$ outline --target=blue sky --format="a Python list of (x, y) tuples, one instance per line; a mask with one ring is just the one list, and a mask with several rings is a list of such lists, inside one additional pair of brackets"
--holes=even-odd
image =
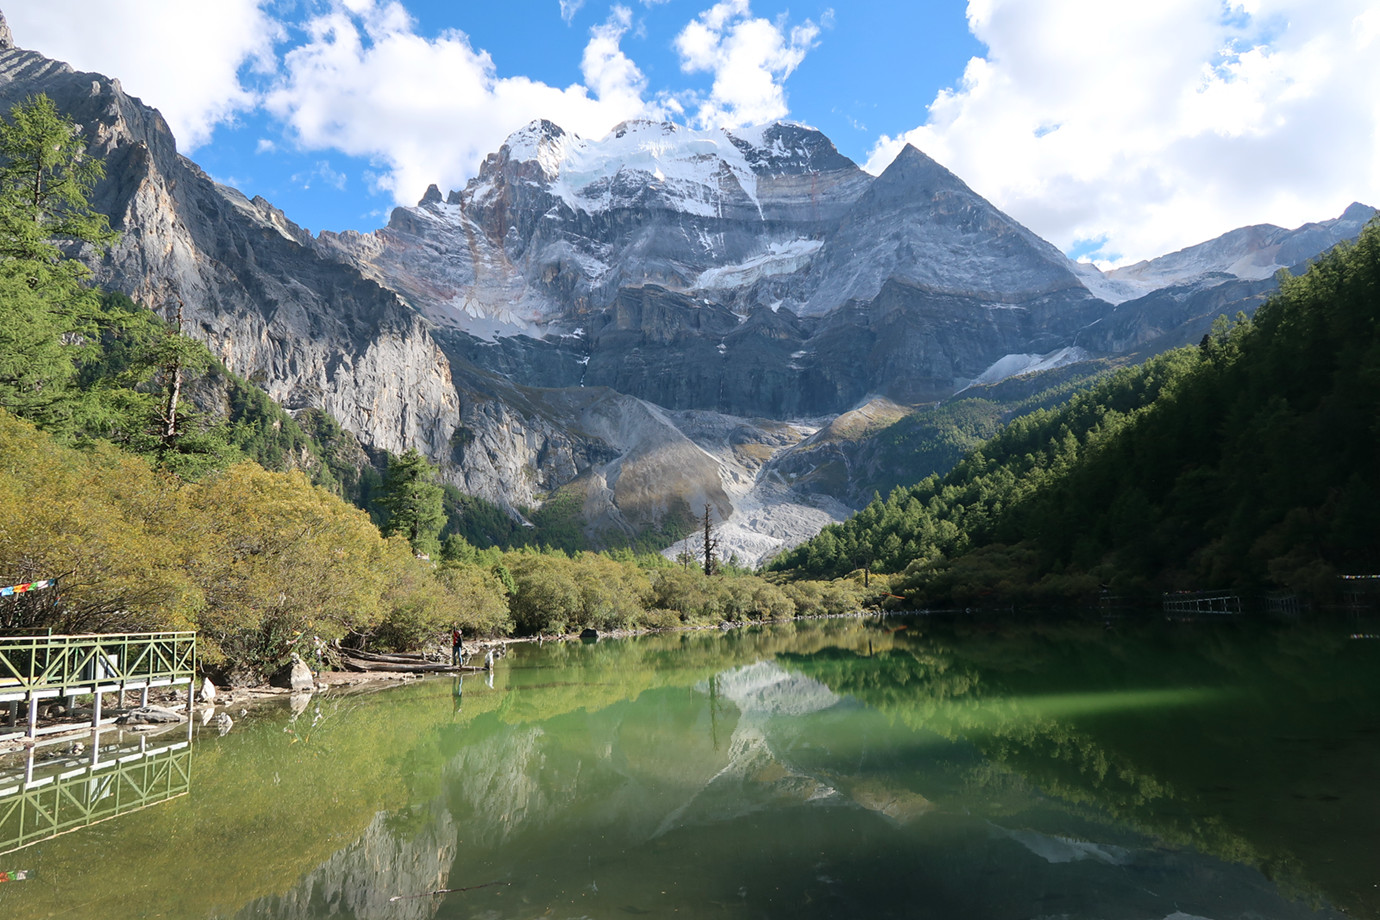
[(509, 132), (539, 116), (591, 138), (627, 117), (666, 117), (701, 129), (787, 119), (819, 127), (847, 155), (876, 173), (908, 142), (938, 159), (985, 197), (1072, 255), (1115, 264), (1158, 255), (1253, 222), (1289, 226), (1334, 217), (1353, 199), (1380, 206), (1380, 13), (1372, 0), (1161, 0), (1153, 5), (1076, 0), (935, 0), (929, 2), (728, 0), (512, 0), (504, 4), (471, 0), (121, 0), (11, 0), (1, 3), (19, 45), (112, 77), (166, 115), (186, 153), (218, 179), (268, 199), (311, 230), (376, 229), (397, 203), (415, 203), (429, 183), (460, 188)]

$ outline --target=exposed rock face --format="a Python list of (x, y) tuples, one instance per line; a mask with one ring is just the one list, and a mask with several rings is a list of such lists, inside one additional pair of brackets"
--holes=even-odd
[(1337, 218), (1288, 230), (1266, 224), (1237, 229), (1216, 239), (1146, 262), (1109, 272), (1105, 283), (1118, 285), (1124, 290), (1149, 292), (1122, 302), (1078, 335), (1078, 344), (1099, 354), (1118, 354), (1140, 349), (1155, 352), (1197, 342), (1218, 316), (1254, 312), (1278, 287), (1274, 277), (1282, 268), (1301, 275), (1310, 260), (1348, 239), (1354, 239), (1378, 211), (1370, 206), (1353, 203)]
[(372, 445), (397, 451), (416, 444), (435, 454), (444, 449), (460, 411), (445, 357), (429, 335), (426, 322), (391, 293), (349, 267), (319, 257), (308, 245), (310, 237), (261, 199), (250, 201), (233, 189), (217, 184), (176, 151), (173, 137), (159, 114), (124, 93), (117, 82), (96, 74), (81, 73), (33, 52), (10, 47), (0, 50), (0, 106), (7, 108), (31, 95), (44, 92), (83, 129), (92, 149), (105, 160), (106, 178), (94, 191), (93, 203), (122, 235), (107, 254), (90, 258), (97, 282), (121, 289), (156, 309), (171, 311), (182, 301), (188, 331), (207, 342), (231, 369), (256, 382), (289, 409), (319, 406)]
[(1256, 225), (1231, 231), (1218, 238), (1163, 256), (1108, 272), (1102, 282), (1108, 298), (1116, 302), (1149, 294), (1156, 291), (1196, 284), (1203, 287), (1229, 280), (1260, 281), (1271, 279), (1281, 269), (1294, 269), (1345, 240), (1355, 238), (1368, 221), (1375, 216), (1376, 209), (1354, 202), (1337, 218), (1289, 230), (1271, 225)]
[(721, 283), (725, 269), (775, 252), (779, 256), (813, 248), (811, 241), (836, 223), (872, 180), (817, 131), (788, 124), (741, 132), (697, 132), (667, 123), (626, 122), (601, 141), (587, 142), (544, 120), (512, 135), (463, 191), (453, 192), (442, 202), (430, 189), (416, 208), (395, 210), (388, 227), (371, 235), (322, 233), (317, 245), (325, 252), (360, 265), (368, 274), (400, 291), (435, 321), (487, 338), (500, 334), (576, 329), (588, 313), (606, 308), (623, 288), (653, 284), (676, 290), (691, 289), (707, 270)]
[(1083, 300), (1091, 298), (1068, 259), (1052, 246), (993, 207), (938, 163), (908, 145), (849, 211), (841, 225), (827, 239), (810, 266), (811, 289), (799, 312), (809, 315), (827, 314), (843, 303), (874, 300), (888, 281), (901, 282), (926, 292), (967, 298), (991, 304), (1014, 305), (1064, 292)]

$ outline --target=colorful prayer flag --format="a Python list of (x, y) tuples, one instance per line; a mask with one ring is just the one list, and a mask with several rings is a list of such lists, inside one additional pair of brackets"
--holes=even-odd
[(37, 590), (54, 587), (56, 584), (56, 579), (47, 579), (13, 586), (0, 587), (0, 596), (12, 596), (18, 594), (26, 593), (33, 590)]

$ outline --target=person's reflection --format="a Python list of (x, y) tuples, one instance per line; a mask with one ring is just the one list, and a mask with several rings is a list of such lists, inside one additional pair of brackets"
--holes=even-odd
[(453, 704), (453, 715), (461, 712), (463, 688), (463, 678), (458, 675), (453, 680), (452, 692)]

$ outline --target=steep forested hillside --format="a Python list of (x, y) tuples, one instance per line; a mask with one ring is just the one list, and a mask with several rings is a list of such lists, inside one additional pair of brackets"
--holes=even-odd
[(1034, 412), (1017, 420), (945, 476), (900, 489), (777, 561), (774, 567), (819, 576), (862, 567), (907, 574), (899, 584), (915, 598), (929, 601), (1092, 593), (1101, 585), (1119, 589), (1272, 586), (1327, 592), (1339, 573), (1380, 571), (1380, 543), (1374, 536), (1380, 513), (1380, 224), (1372, 223), (1355, 244), (1343, 244), (1299, 277), (1285, 279), (1280, 292), (1251, 319), (1221, 320), (1198, 346), (1166, 353), (1140, 366), (1119, 371), (1058, 409)]

